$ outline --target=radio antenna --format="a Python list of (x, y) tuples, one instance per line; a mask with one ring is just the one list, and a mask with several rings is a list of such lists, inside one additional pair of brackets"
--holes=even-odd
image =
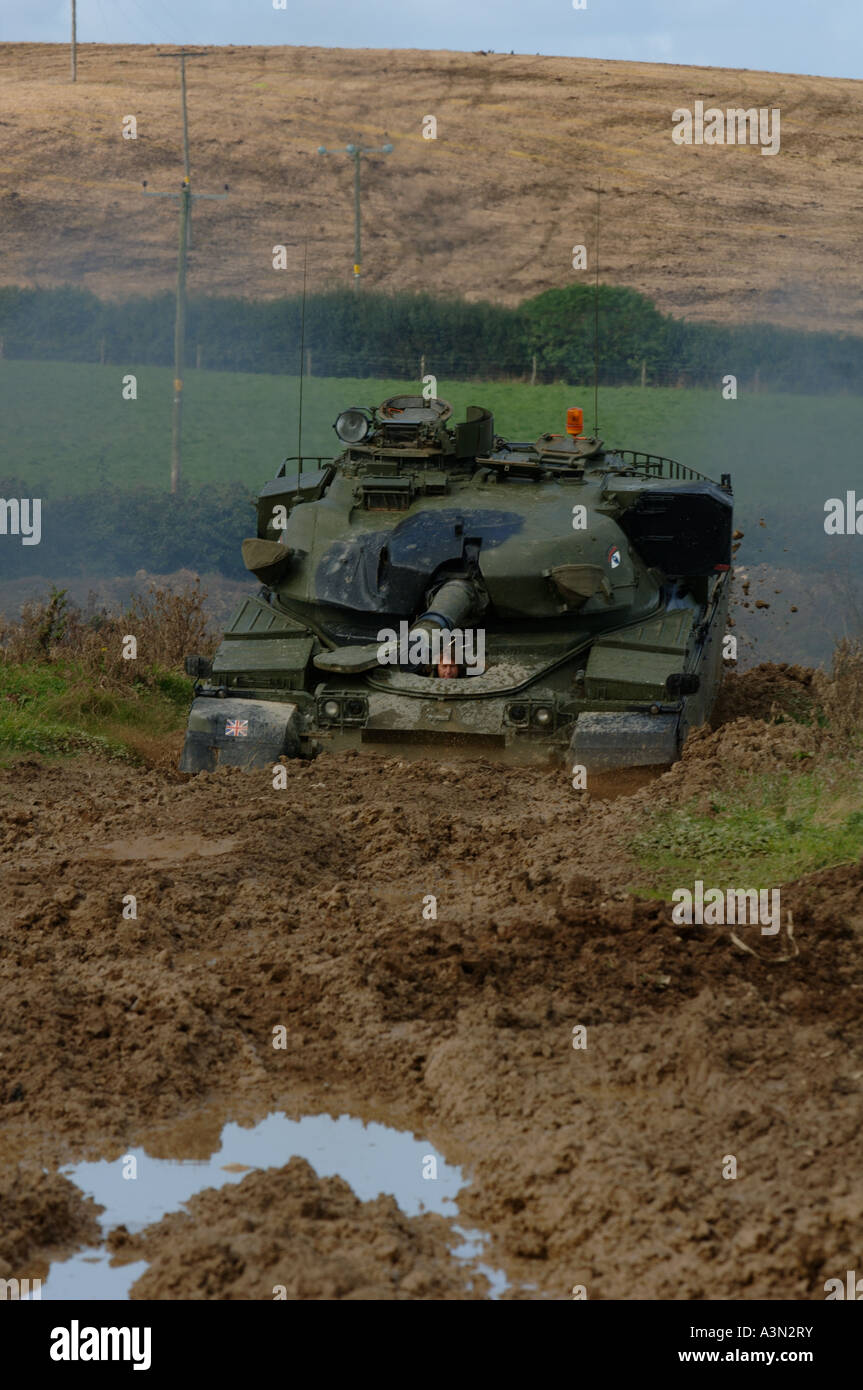
[(599, 290), (600, 240), (600, 213), (601, 179), (598, 179), (597, 188), (595, 253), (594, 332), (594, 437), (598, 437), (598, 369), (599, 347)]
[(308, 237), (304, 243), (303, 277), (299, 363), (298, 433), (297, 484), (296, 495), (299, 499), (301, 488), (303, 385), (305, 327)]

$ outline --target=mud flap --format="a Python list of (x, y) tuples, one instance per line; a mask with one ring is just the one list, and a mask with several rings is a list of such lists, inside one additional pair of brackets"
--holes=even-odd
[(281, 755), (296, 757), (300, 753), (298, 707), (292, 703), (211, 697), (197, 697), (192, 704), (179, 770), (189, 773), (214, 770), (218, 766), (232, 766), (251, 769), (272, 765)]
[(570, 745), (571, 763), (585, 766), (588, 772), (640, 766), (658, 766), (672, 763), (679, 756), (679, 713), (648, 714), (632, 713), (583, 713), (578, 717)]

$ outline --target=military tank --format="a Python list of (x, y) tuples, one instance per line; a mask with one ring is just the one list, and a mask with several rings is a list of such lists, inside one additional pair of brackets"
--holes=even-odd
[(471, 406), (459, 424), (446, 401), (402, 394), (373, 408), (350, 407), (334, 423), (343, 450), (335, 458), (287, 459), (257, 499), (257, 535), (242, 542), (243, 562), (261, 586), (240, 604), (212, 661), (192, 655), (185, 664), (196, 685), (179, 769), (191, 773), (226, 765), (253, 768), (346, 746), (424, 753), (455, 749), (507, 760), (560, 758), (589, 771), (666, 765), (676, 759), (688, 730), (708, 719), (719, 684), (729, 594), (732, 533), (731, 476), (716, 482), (662, 455), (606, 447), (583, 431), (582, 411), (568, 410), (565, 431), (518, 443), (498, 436), (489, 410)]

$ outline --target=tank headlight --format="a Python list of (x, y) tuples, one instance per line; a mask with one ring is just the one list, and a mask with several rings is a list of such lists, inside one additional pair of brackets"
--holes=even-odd
[(336, 700), (331, 699), (325, 701), (323, 705), (323, 713), (326, 718), (334, 720), (339, 718), (341, 709), (340, 702)]
[(548, 725), (551, 721), (552, 717), (552, 713), (550, 709), (546, 707), (540, 707), (534, 712), (533, 719), (536, 724), (544, 726)]
[(517, 704), (513, 704), (508, 707), (508, 716), (511, 722), (515, 724), (522, 724), (527, 722), (528, 716), (528, 710), (525, 705)]
[(359, 408), (351, 408), (340, 413), (334, 425), (335, 431), (342, 442), (349, 444), (357, 444), (362, 442), (370, 436), (373, 427), (371, 418), (367, 412)]

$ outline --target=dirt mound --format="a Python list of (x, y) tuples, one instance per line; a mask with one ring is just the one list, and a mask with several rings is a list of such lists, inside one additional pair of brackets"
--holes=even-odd
[[(195, 204), (189, 290), (271, 298), (302, 288), (304, 237), (310, 237), (309, 288), (349, 283), (353, 238), (350, 161), (319, 157), (317, 146), (393, 142), (394, 154), (365, 160), (363, 175), (363, 271), (366, 284), (384, 289), (428, 289), (509, 303), (572, 280), (573, 243), (589, 241), (597, 177), (603, 186), (603, 278), (647, 293), (667, 312), (724, 322), (773, 322), (797, 328), (862, 331), (857, 281), (858, 205), (853, 178), (863, 97), (859, 81), (782, 74), (528, 55), (274, 47), (216, 48), (189, 67), (189, 128), (194, 188), (214, 194), (231, 185), (227, 202)], [(78, 83), (68, 83), (68, 51), (61, 45), (0, 45), (6, 148), (0, 192), (4, 231), (3, 284), (78, 284), (109, 297), (174, 289), (177, 239), (170, 204), (141, 194), (142, 179), (155, 191), (176, 188), (181, 161), (178, 73), (152, 46), (87, 45), (80, 50)], [(781, 152), (768, 159), (754, 146), (681, 148), (672, 141), (672, 111), (699, 101), (722, 108), (780, 108)], [(272, 246), (287, 244), (289, 270), (272, 271)], [(126, 114), (137, 117), (137, 139), (122, 139)], [(426, 114), (436, 117), (436, 139), (422, 138)]]
[(776, 722), (784, 716), (794, 719), (812, 718), (816, 697), (815, 673), (811, 668), (783, 663), (761, 663), (756, 667), (741, 674), (731, 671), (726, 673), (712, 719), (714, 726), (728, 723), (743, 718)]
[(95, 1244), (99, 1236), (98, 1207), (89, 1199), (84, 1199), (77, 1188), (63, 1176), (17, 1165), (0, 1173), (0, 1278), (32, 1279), (45, 1277), (48, 1260), (81, 1245)]
[(109, 1248), (123, 1262), (146, 1259), (150, 1267), (132, 1288), (132, 1298), (341, 1300), (478, 1299), (487, 1295), (488, 1281), (451, 1257), (448, 1248), (459, 1243), (448, 1221), (434, 1213), (407, 1218), (390, 1195), (362, 1203), (341, 1178), (318, 1178), (305, 1159), (295, 1158), (283, 1168), (252, 1173), (235, 1186), (202, 1192), (187, 1203), (187, 1212), (169, 1215), (140, 1236), (130, 1236), (122, 1226), (113, 1232)]
[[(859, 1014), (863, 880), (861, 865), (832, 869), (783, 889), (783, 914), (793, 911), (793, 941), (754, 934), (743, 950), (725, 929), (674, 926), (666, 903), (638, 901), (626, 890), (636, 866), (626, 847), (649, 805), (715, 779), (715, 758), (791, 754), (813, 730), (746, 718), (697, 735), (678, 766), (632, 796), (606, 802), (574, 793), (564, 772), (337, 754), (289, 766), (287, 791), (273, 791), (270, 774), (223, 770), (191, 780), (81, 760), (58, 769), (29, 758), (0, 773), (0, 826), (7, 881), (0, 912), (0, 1156), (54, 1165), (79, 1157), (117, 1157), (135, 1144), (154, 1145), (164, 1124), (184, 1119), (208, 1153), (218, 1147), (218, 1128), (195, 1119), (206, 1102), (228, 1118), (255, 1121), (270, 1112), (352, 1114), (423, 1133), (438, 1151), (473, 1175), (459, 1211), (493, 1239), (486, 1259), (510, 1273), (513, 1297), (567, 1298), (576, 1283), (602, 1298), (822, 1297), (823, 1280), (852, 1267), (863, 1234), (857, 1158), (863, 1043)], [(382, 1248), (394, 1250), (395, 1268), (418, 1272), (413, 1296), (466, 1296), (431, 1220), (420, 1231), (385, 1203), (373, 1212), (294, 1165), (197, 1199), (192, 1222), (178, 1216), (148, 1235), (155, 1263), (146, 1288), (158, 1296), (257, 1297), (244, 1258), (290, 1288), (292, 1261), (307, 1296), (396, 1296)], [(303, 1253), (324, 1238), (317, 1201), (334, 1204), (351, 1242), (350, 1273)], [(747, 681), (764, 708), (769, 692), (805, 690), (805, 682), (779, 670)], [(262, 1219), (268, 1193), (280, 1235), (268, 1244)], [(291, 1237), (290, 1216), (309, 1199), (312, 1213)], [(287, 1027), (288, 1050), (273, 1050), (273, 1026)], [(722, 1176), (728, 1154), (739, 1164), (735, 1181)]]

